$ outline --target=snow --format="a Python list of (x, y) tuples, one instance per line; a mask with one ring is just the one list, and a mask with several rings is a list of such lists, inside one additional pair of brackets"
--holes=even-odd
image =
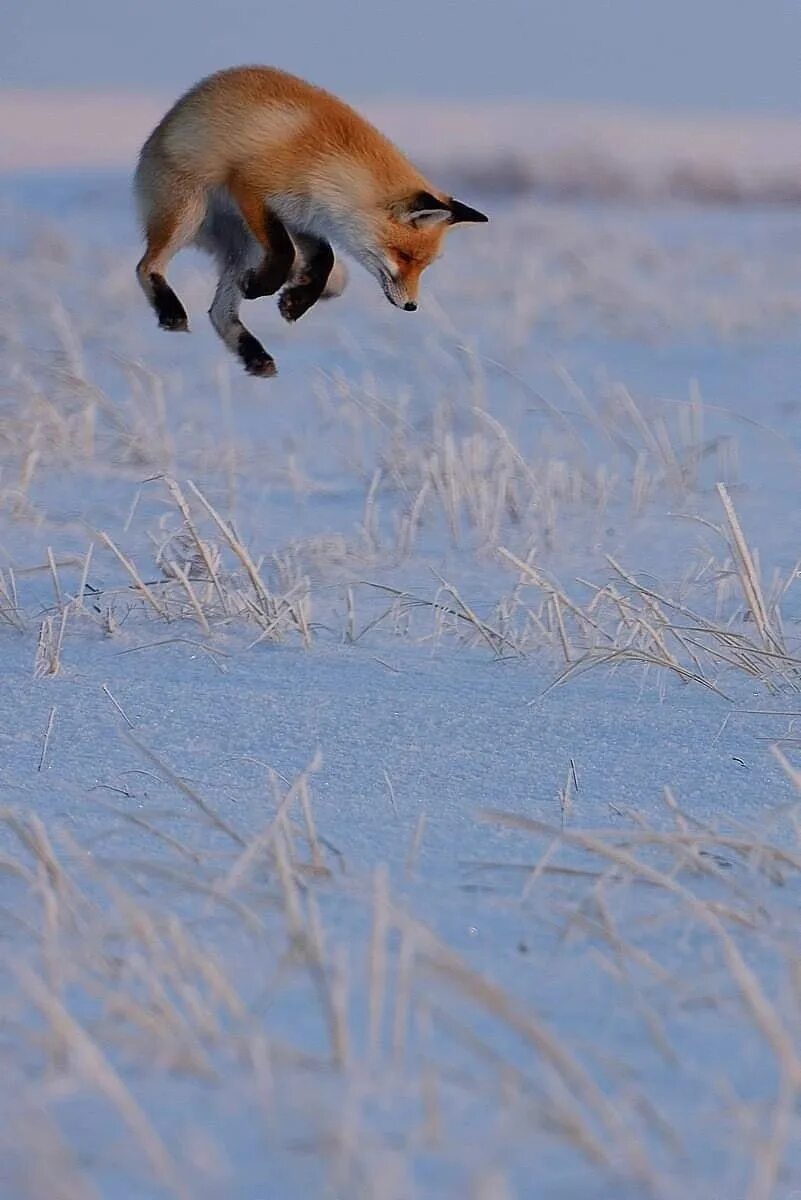
[[(418, 317), (396, 313), (356, 268), (348, 291), (289, 330), (266, 300), (244, 306), (244, 316), (279, 361), (276, 381), (247, 379), (205, 321), (213, 282), (205, 260), (187, 254), (170, 271), (193, 321), (191, 337), (161, 335), (135, 284), (136, 239), (124, 177), (86, 172), (6, 179), (1, 198), (7, 295), (0, 319), (4, 387), (0, 399), (0, 717), (5, 789), (0, 839), (1, 1193), (13, 1200), (338, 1197), (597, 1198), (787, 1197), (801, 1186), (798, 1117), (798, 823), (793, 771), (798, 716), (798, 399), (801, 245), (794, 213), (465, 198), (491, 208), (490, 226), (452, 233), (443, 259), (426, 275)], [(145, 592), (108, 543), (135, 567)]]

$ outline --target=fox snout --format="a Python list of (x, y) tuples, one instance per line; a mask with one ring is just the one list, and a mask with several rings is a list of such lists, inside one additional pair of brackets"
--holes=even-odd
[(393, 306), (409, 312), (417, 310), (417, 287), (412, 288), (407, 282), (397, 275), (391, 274), (386, 269), (382, 269), (380, 277), (381, 286), (386, 297)]

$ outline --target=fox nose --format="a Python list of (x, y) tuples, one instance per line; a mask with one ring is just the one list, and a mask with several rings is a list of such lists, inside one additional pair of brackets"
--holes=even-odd
[(403, 306), (405, 311), (412, 312), (417, 310), (417, 303), (413, 301), (407, 301)]

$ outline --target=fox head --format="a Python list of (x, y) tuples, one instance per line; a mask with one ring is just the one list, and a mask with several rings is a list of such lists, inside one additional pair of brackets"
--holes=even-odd
[(439, 197), (423, 189), (394, 202), (381, 217), (370, 251), (363, 260), (367, 268), (379, 281), (386, 297), (394, 306), (409, 311), (416, 311), (421, 273), (439, 256), (442, 240), (447, 230), (455, 224), (471, 222), (487, 222), (488, 218), (482, 213), (450, 197)]

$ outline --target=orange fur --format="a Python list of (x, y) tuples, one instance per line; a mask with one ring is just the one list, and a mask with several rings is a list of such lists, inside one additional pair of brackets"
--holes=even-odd
[(225, 184), (232, 171), (238, 171), (261, 196), (293, 189), (315, 191), (318, 186), (332, 187), (327, 167), (331, 159), (351, 160), (365, 168), (377, 199), (380, 192), (390, 201), (418, 188), (432, 190), (426, 180), (387, 139), (345, 103), (324, 90), (274, 68), (244, 67), (220, 71), (197, 84), (170, 109), (149, 140), (176, 169), (199, 178), (208, 186)]

